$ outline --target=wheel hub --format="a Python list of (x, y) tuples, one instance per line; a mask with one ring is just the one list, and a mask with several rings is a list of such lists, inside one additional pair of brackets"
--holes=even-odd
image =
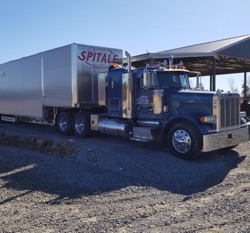
[(172, 141), (173, 145), (176, 150), (180, 153), (184, 153), (188, 152), (191, 148), (191, 138), (189, 134), (186, 131), (182, 130), (178, 130), (173, 134)]
[(75, 129), (79, 134), (83, 132), (84, 128), (84, 124), (83, 120), (79, 117), (75, 120)]
[(65, 131), (67, 128), (68, 124), (67, 123), (67, 119), (65, 117), (61, 117), (59, 122), (59, 126), (61, 130), (61, 131)]

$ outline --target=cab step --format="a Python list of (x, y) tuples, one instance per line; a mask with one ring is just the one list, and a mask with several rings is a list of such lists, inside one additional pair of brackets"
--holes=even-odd
[(154, 141), (157, 139), (157, 131), (159, 131), (155, 128), (149, 127), (133, 127), (133, 137), (129, 138), (131, 140), (143, 142), (147, 142)]

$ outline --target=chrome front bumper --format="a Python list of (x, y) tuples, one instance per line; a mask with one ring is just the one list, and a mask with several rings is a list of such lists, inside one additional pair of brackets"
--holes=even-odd
[(225, 131), (223, 132), (215, 133), (207, 135), (203, 135), (203, 152), (207, 152), (224, 148), (238, 145), (241, 143), (243, 143), (249, 141), (249, 126), (247, 127), (231, 130)]

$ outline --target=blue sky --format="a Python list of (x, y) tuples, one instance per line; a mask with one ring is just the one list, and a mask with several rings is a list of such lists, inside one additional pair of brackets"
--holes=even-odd
[[(101, 0), (0, 0), (0, 63), (26, 56), (46, 50), (72, 43), (77, 43), (119, 48), (127, 50), (133, 55), (142, 54), (148, 52), (154, 52), (222, 39), (249, 34), (250, 34), (249, 18), (250, 0), (181, 0), (177, 1), (161, 0), (154, 1), (144, 0), (129, 0), (125, 1)], [(232, 77), (235, 81), (235, 85), (239, 90), (243, 79), (243, 74), (236, 74), (238, 75), (217, 76), (217, 81), (216, 88), (220, 88), (225, 90), (229, 89), (227, 82), (227, 77)], [(209, 84), (204, 76), (203, 81), (206, 87)]]

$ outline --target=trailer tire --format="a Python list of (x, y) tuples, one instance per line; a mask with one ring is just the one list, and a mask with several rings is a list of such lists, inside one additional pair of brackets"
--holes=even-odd
[(56, 127), (59, 133), (64, 135), (68, 135), (72, 134), (73, 130), (72, 129), (72, 119), (73, 117), (71, 113), (69, 112), (60, 112), (58, 116), (56, 122)]
[(170, 129), (167, 138), (169, 148), (172, 154), (179, 158), (187, 160), (191, 160), (195, 158), (201, 153), (202, 149), (202, 136), (200, 132), (196, 126), (190, 122), (184, 121), (186, 122), (181, 122), (177, 123), (173, 126)]
[(85, 138), (89, 136), (91, 131), (90, 120), (90, 115), (86, 112), (79, 112), (74, 116), (73, 123), (73, 131), (76, 136), (83, 138)]

